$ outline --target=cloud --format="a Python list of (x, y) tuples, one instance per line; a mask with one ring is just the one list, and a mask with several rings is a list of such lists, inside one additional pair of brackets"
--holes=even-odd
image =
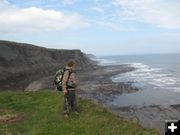
[(105, 12), (102, 8), (98, 7), (92, 7), (91, 9), (99, 13), (104, 13)]
[(1, 10), (9, 6), (10, 5), (8, 1), (6, 0), (0, 0), (0, 8)]
[(176, 0), (172, 1), (166, 0), (112, 0), (112, 3), (117, 7), (119, 7), (120, 11), (120, 16), (124, 19), (136, 20), (137, 21), (149, 23), (155, 25), (159, 27), (168, 28), (180, 28), (180, 1)]
[(123, 32), (121, 31), (126, 32), (133, 32), (137, 31), (137, 29), (133, 27), (130, 27), (129, 25), (129, 27), (122, 25), (118, 22), (114, 22), (113, 20), (113, 22), (109, 21), (103, 21), (105, 20), (101, 21), (100, 20), (92, 22), (97, 26), (106, 28), (107, 29), (113, 30), (115, 31), (119, 31)]
[(40, 8), (35, 7), (23, 8), (19, 8), (9, 4), (6, 0), (4, 0), (0, 2), (0, 31), (4, 33), (19, 32), (23, 32), (52, 31), (57, 31), (67, 29), (75, 29), (85, 27), (89, 24), (88, 23), (82, 20), (81, 16), (77, 13), (66, 14), (60, 11), (52, 10), (47, 10)]

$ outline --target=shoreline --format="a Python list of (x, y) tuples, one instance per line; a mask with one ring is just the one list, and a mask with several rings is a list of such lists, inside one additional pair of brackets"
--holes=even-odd
[(117, 82), (113, 82), (111, 79), (112, 76), (123, 73), (129, 72), (134, 70), (136, 69), (130, 66), (131, 65), (124, 64), (122, 65), (117, 65), (99, 66), (95, 71), (86, 73), (84, 74), (80, 74), (80, 82), (78, 89), (79, 90), (78, 95), (82, 98), (87, 98), (95, 101), (101, 104), (107, 108), (111, 111), (115, 113), (120, 117), (131, 119), (146, 128), (156, 128), (158, 129), (160, 134), (164, 135), (165, 129), (165, 120), (176, 120), (180, 119), (180, 106), (179, 104), (167, 106), (158, 105), (140, 106), (142, 107), (136, 106), (127, 106), (123, 107), (111, 106), (107, 103), (113, 100), (115, 96), (119, 96), (123, 94), (127, 94), (132, 93), (139, 91), (139, 89), (131, 86), (131, 83), (126, 84), (126, 83)]
[(98, 66), (95, 70), (91, 71), (89, 71), (78, 74), (79, 79), (79, 83), (77, 92), (80, 97), (85, 98), (92, 99), (98, 102), (98, 103), (102, 103), (105, 104), (112, 100), (116, 95), (121, 95), (125, 93), (133, 93), (138, 91), (138, 89), (134, 87), (133, 88), (129, 82), (129, 84), (112, 82), (111, 77), (118, 74), (123, 73), (129, 72), (134, 70), (136, 69), (126, 64), (123, 65), (105, 66)]

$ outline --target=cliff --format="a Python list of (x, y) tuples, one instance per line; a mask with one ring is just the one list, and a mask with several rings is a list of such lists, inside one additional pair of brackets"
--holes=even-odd
[(78, 71), (89, 70), (93, 68), (93, 62), (83, 53), (79, 50), (71, 50), (55, 49), (51, 49), (40, 47), (33, 45), (29, 44), (12, 42), (8, 41), (1, 41), (0, 39), (0, 90), (24, 90), (31, 82), (44, 77), (51, 76), (60, 68), (64, 67), (65, 63), (70, 59), (72, 59), (76, 60), (77, 64), (77, 69)]

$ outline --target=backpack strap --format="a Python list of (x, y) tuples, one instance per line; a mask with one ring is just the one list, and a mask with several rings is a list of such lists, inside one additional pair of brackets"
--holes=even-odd
[(70, 72), (69, 73), (67, 81), (68, 83), (70, 76), (73, 72), (72, 72), (68, 69), (64, 69), (64, 73), (66, 71)]

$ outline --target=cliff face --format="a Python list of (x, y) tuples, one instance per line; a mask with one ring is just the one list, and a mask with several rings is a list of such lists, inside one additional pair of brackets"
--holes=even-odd
[(78, 71), (85, 70), (89, 70), (93, 68), (93, 65), (91, 60), (83, 53), (79, 50), (63, 50), (49, 49), (32, 45), (28, 44), (18, 43), (6, 41), (0, 41), (0, 90), (21, 90), (25, 89), (28, 85), (30, 83), (35, 80), (52, 75), (56, 72), (59, 68), (64, 67), (65, 63), (70, 59), (72, 59), (76, 60), (77, 64), (77, 69)]

